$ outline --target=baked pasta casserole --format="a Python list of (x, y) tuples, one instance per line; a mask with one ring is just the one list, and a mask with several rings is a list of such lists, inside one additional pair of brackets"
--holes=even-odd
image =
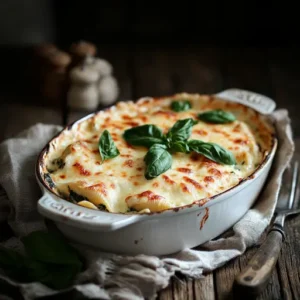
[(204, 199), (208, 199), (235, 186), (248, 177), (260, 166), (272, 148), (274, 129), (268, 119), (247, 106), (205, 95), (181, 93), (169, 97), (157, 98), (143, 98), (136, 102), (119, 102), (115, 106), (99, 112), (84, 120), (77, 122), (63, 131), (50, 142), (48, 149), (44, 152), (41, 166), (44, 179), (49, 189), (64, 199), (88, 208), (118, 213), (149, 213), (184, 206)]

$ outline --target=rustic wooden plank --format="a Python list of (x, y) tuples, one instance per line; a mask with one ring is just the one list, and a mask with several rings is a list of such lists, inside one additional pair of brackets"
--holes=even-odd
[(214, 93), (220, 90), (222, 86), (222, 79), (219, 66), (220, 51), (215, 48), (205, 47), (195, 47), (191, 48), (189, 47), (181, 48), (168, 46), (162, 49), (158, 49), (150, 46), (148, 47), (142, 47), (135, 50), (134, 60), (135, 64), (135, 97), (154, 96), (162, 96), (174, 93), (186, 92), (193, 93)]
[(270, 69), (270, 76), (272, 80), (272, 87), (274, 95), (274, 99), (276, 100), (278, 107), (288, 109), (292, 120), (292, 125), (295, 137), (300, 137), (300, 120), (298, 116), (300, 108), (299, 96), (300, 92), (300, 72), (299, 65), (300, 61), (299, 52), (299, 48), (289, 48), (279, 49), (269, 49), (268, 54)]
[[(281, 253), (279, 257), (278, 264), (278, 272), (281, 284), (281, 288), (283, 299), (300, 299), (300, 259), (299, 255), (300, 249), (300, 215), (296, 216), (288, 217), (285, 224), (286, 239), (283, 244)], [(296, 147), (295, 156), (296, 159), (300, 160), (300, 140), (299, 138), (295, 140)], [(297, 196), (298, 201), (295, 203), (298, 208), (300, 204), (299, 197), (299, 192)]]
[[(295, 48), (289, 48), (285, 49), (269, 49), (268, 53), (270, 69), (270, 75), (272, 82), (272, 87), (275, 99), (279, 108), (284, 108), (288, 109), (292, 122), (293, 133), (296, 138), (300, 136), (300, 122), (298, 116), (300, 105), (298, 100), (300, 91), (300, 77), (299, 64), (300, 60), (298, 56), (299, 49)], [(285, 225), (285, 230), (287, 235), (287, 239), (283, 245), (281, 253), (279, 257), (277, 268), (281, 284), (282, 295), (283, 299), (300, 299), (300, 261), (299, 256), (300, 246), (299, 242), (300, 232), (300, 216), (292, 218), (288, 218)], [(299, 161), (300, 157), (300, 139), (296, 139), (296, 151), (295, 156)]]
[(224, 88), (239, 88), (248, 90), (263, 94), (270, 96), (272, 91), (271, 90), (271, 85), (269, 73), (269, 69), (267, 63), (267, 53), (265, 49), (257, 48), (250, 48), (237, 47), (233, 48), (223, 48), (223, 78)]
[(214, 284), (214, 277), (213, 273), (208, 273), (210, 274), (205, 275), (205, 277), (200, 279), (194, 280), (194, 299), (201, 300), (213, 300), (215, 299)]
[(173, 299), (176, 300), (192, 300), (194, 299), (193, 288), (193, 280), (186, 278), (179, 278), (181, 279), (175, 278), (173, 281), (172, 289), (173, 291)]
[(172, 281), (167, 287), (159, 292), (158, 297), (159, 300), (173, 300), (173, 294), (172, 285)]
[(171, 65), (172, 69), (171, 78), (173, 82), (175, 92), (184, 92), (193, 93), (212, 94), (220, 91), (223, 85), (220, 64), (221, 66), (221, 52), (219, 48), (206, 46), (205, 47), (189, 46), (185, 46), (187, 47), (177, 50), (178, 52), (173, 58), (174, 60)]

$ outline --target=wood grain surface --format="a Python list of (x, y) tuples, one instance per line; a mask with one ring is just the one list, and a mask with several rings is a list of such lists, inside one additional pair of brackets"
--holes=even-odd
[[(99, 45), (99, 56), (109, 60), (113, 65), (115, 74), (120, 84), (120, 93), (119, 100), (136, 99), (143, 96), (158, 96), (180, 92), (217, 93), (223, 89), (232, 87), (248, 89), (258, 93), (262, 93), (275, 99), (278, 108), (288, 108), (291, 117), (294, 135), (298, 149), (300, 149), (300, 120), (299, 116), (300, 104), (299, 98), (300, 89), (299, 49), (239, 48), (221, 47), (204, 47), (187, 45), (180, 48), (168, 46), (141, 45), (129, 46), (123, 45), (103, 46)], [(197, 299), (205, 300), (242, 299), (257, 299), (261, 300), (286, 299), (300, 299), (300, 216), (288, 218), (285, 227), (287, 238), (283, 245), (278, 261), (272, 273), (270, 281), (262, 294), (256, 297), (239, 293), (233, 286), (235, 277), (244, 267), (256, 251), (256, 247), (251, 248), (242, 256), (229, 262), (224, 266), (200, 279), (174, 278), (168, 287), (160, 292), (158, 296), (160, 300), (174, 299), (178, 300)], [(59, 111), (45, 107), (15, 104), (9, 99), (3, 100), (1, 105), (0, 114), (0, 139), (12, 136), (21, 130), (38, 122), (42, 122), (60, 124), (62, 119)], [(68, 116), (68, 123), (85, 115), (85, 112), (70, 112)], [(0, 225), (0, 235), (7, 237), (3, 232), (4, 225)], [(300, 158), (300, 151), (296, 150), (296, 156)]]

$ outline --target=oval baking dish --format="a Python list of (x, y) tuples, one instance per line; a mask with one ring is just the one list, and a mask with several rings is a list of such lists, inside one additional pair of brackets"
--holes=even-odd
[[(232, 89), (209, 97), (225, 103), (235, 102), (246, 111), (251, 111), (258, 118), (272, 128), (267, 138), (270, 142), (269, 148), (262, 160), (255, 170), (242, 179), (236, 184), (221, 192), (177, 207), (168, 207), (159, 211), (140, 213), (130, 213), (108, 212), (84, 207), (66, 200), (53, 189), (51, 179), (45, 170), (47, 156), (55, 147), (54, 141), (63, 134), (67, 134), (79, 124), (94, 117), (97, 113), (89, 115), (70, 125), (52, 139), (43, 149), (39, 155), (36, 166), (36, 174), (38, 182), (43, 192), (43, 196), (38, 202), (38, 211), (44, 216), (54, 221), (65, 236), (72, 240), (98, 248), (102, 250), (116, 253), (131, 254), (165, 255), (179, 251), (185, 248), (192, 248), (216, 237), (228, 229), (234, 224), (252, 207), (266, 180), (273, 161), (277, 146), (277, 141), (275, 131), (267, 115), (275, 109), (275, 103), (267, 97), (244, 90)], [(138, 103), (146, 99), (142, 98)]]

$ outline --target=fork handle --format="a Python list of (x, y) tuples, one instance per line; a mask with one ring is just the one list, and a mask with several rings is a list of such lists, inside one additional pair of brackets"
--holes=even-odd
[(241, 288), (246, 289), (249, 293), (257, 295), (265, 288), (267, 284), (278, 259), (281, 249), (284, 236), (284, 232), (277, 228), (273, 227), (269, 232), (265, 240), (255, 255), (251, 259), (246, 267), (237, 277), (235, 283), (237, 287)]

